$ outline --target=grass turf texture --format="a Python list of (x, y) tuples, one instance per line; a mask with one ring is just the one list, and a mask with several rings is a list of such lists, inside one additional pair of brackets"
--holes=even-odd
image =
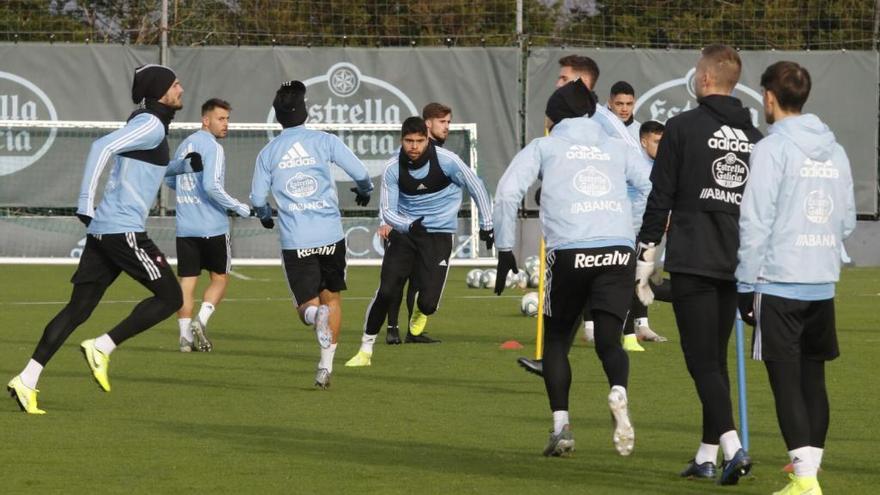
[[(542, 381), (515, 366), (516, 356), (533, 353), (534, 319), (519, 316), (520, 291), (508, 290), (502, 298), (465, 287), (466, 268), (452, 268), (440, 312), (429, 320), (428, 332), (443, 339), (442, 345), (384, 345), (384, 328), (369, 368), (347, 369), (342, 364), (358, 350), (365, 307), (378, 282), (377, 268), (350, 268), (342, 338), (337, 354), (331, 390), (324, 392), (311, 388), (319, 351), (312, 331), (297, 321), (279, 268), (241, 268), (251, 280), (235, 279), (209, 325), (216, 352), (184, 354), (177, 352), (178, 328), (173, 317), (125, 344), (113, 354), (110, 369), (113, 391), (105, 395), (92, 381), (76, 345), (105, 331), (127, 314), (146, 292), (124, 275), (110, 289), (90, 320), (75, 332), (43, 373), (39, 405), (49, 412), (40, 418), (23, 414), (9, 397), (0, 403), (5, 493), (534, 493), (544, 492), (652, 494), (722, 493), (767, 494), (788, 482), (781, 469), (787, 461), (763, 365), (748, 361), (752, 475), (731, 488), (677, 478), (699, 443), (700, 410), (694, 389), (685, 369), (669, 305), (657, 304), (651, 310), (651, 326), (671, 339), (665, 344), (646, 343), (647, 353), (631, 354), (630, 411), (637, 431), (635, 454), (623, 459), (613, 449), (604, 375), (592, 348), (578, 339), (571, 353), (574, 380), (570, 412), (578, 449), (573, 459), (547, 459), (540, 455), (552, 422)], [(837, 311), (842, 357), (826, 369), (833, 414), (821, 480), (825, 493), (873, 493), (880, 482), (876, 467), (878, 393), (871, 364), (876, 358), (880, 269), (847, 269), (838, 288)], [(0, 279), (0, 371), (5, 380), (21, 371), (46, 325), (70, 294), (68, 280), (75, 267), (1, 266)], [(503, 351), (497, 346), (510, 338), (526, 343), (524, 351)], [(735, 361), (731, 344), (731, 375), (735, 377)]]

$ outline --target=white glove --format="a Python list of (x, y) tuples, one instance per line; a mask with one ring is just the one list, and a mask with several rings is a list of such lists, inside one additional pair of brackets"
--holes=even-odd
[[(664, 269), (664, 263), (661, 258), (661, 260), (656, 260), (653, 272), (650, 277), (650, 281), (656, 286), (662, 285), (664, 281), (663, 275)], [(657, 255), (655, 253), (655, 258)]]
[(640, 242), (638, 246), (638, 252), (635, 278), (636, 282), (635, 292), (640, 301), (646, 306), (652, 304), (654, 297), (653, 291), (651, 289), (649, 283), (650, 278), (655, 270), (655, 263), (656, 249), (654, 243), (644, 243)]

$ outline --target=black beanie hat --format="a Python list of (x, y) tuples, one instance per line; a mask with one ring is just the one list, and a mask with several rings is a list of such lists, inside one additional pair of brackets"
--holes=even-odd
[(597, 97), (586, 85), (580, 78), (578, 78), (557, 89), (548, 100), (545, 113), (548, 118), (555, 124), (564, 119), (569, 118), (587, 116), (591, 116), (595, 113), (597, 101)]
[(144, 99), (148, 98), (158, 100), (163, 96), (173, 84), (176, 78), (176, 74), (170, 68), (156, 64), (147, 64), (136, 68), (132, 88), (132, 99), (135, 104), (140, 104)]
[(273, 103), (276, 118), (283, 128), (293, 127), (304, 124), (308, 116), (305, 104), (305, 99), (306, 87), (301, 81), (294, 80), (283, 83), (276, 93)]

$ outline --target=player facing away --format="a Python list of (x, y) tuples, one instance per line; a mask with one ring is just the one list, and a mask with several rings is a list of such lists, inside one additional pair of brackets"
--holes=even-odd
[[(434, 146), (442, 147), (448, 137), (452, 116), (452, 108), (440, 103), (432, 102), (424, 106), (422, 110), (422, 115), (428, 131), (428, 138)], [(418, 291), (411, 276), (406, 282), (406, 300), (409, 318), (409, 325), (407, 334), (404, 340), (407, 343), (439, 343), (440, 340), (430, 337), (425, 330), (427, 323), (428, 317), (420, 312), (415, 302), (415, 296)], [(400, 307), (403, 295), (402, 291), (390, 300), (387, 324), (386, 343), (392, 345), (401, 344), (398, 325)], [(379, 217), (381, 223), (378, 233), (383, 240), (387, 241), (392, 228)]]
[(751, 469), (751, 459), (742, 446), (734, 423), (727, 363), (728, 347), (737, 307), (736, 283), (734, 275), (739, 237), (738, 225), (741, 195), (749, 176), (748, 163), (752, 148), (763, 135), (752, 125), (750, 113), (732, 93), (739, 79), (742, 65), (737, 51), (725, 45), (711, 45), (704, 48), (696, 67), (694, 80), (698, 107), (668, 119), (651, 174), (652, 186), (640, 231), (636, 290), (642, 302), (648, 305), (654, 300), (649, 280), (655, 268), (656, 249), (669, 223), (667, 238), (665, 268), (671, 275), (673, 307), (687, 369), (693, 380), (702, 406), (702, 440), (695, 456), (682, 473), (682, 477), (715, 479), (719, 443), (724, 461), (718, 484), (733, 485)]
[[(32, 357), (22, 372), (8, 383), (8, 389), (24, 412), (43, 415), (37, 404), (37, 384), (44, 367), (73, 331), (88, 319), (109, 287), (123, 271), (150, 291), (152, 296), (140, 302), (127, 317), (107, 333), (81, 343), (81, 350), (95, 380), (106, 393), (111, 390), (108, 375), (110, 355), (118, 345), (167, 318), (181, 307), (182, 301), (181, 289), (165, 256), (145, 233), (145, 220), (165, 176), (201, 170), (200, 158), (194, 154), (179, 160), (170, 160), (167, 138), (168, 126), (176, 111), (182, 107), (183, 88), (172, 69), (159, 65), (150, 64), (136, 68), (132, 88), (132, 101), (142, 106), (130, 115), (125, 126), (95, 141), (88, 155), (78, 201), (76, 215), (87, 227), (87, 240), (76, 271), (71, 280), (73, 287), (69, 302), (47, 325)], [(100, 201), (96, 206), (98, 184), (103, 170), (112, 159), (113, 164)]]
[(266, 199), (271, 192), (277, 206), (281, 231), (282, 263), (294, 304), (301, 319), (305, 324), (314, 326), (320, 351), (314, 386), (323, 389), (329, 387), (342, 318), (342, 291), (346, 289), (346, 248), (338, 202), (338, 193), (330, 168), (331, 162), (343, 169), (354, 181), (357, 205), (364, 206), (368, 204), (373, 186), (366, 167), (337, 136), (323, 132), (306, 129), (304, 125), (308, 116), (305, 101), (306, 88), (301, 81), (288, 81), (277, 90), (273, 103), (276, 118), (284, 129), (262, 149), (256, 161), (250, 198), (255, 212), (264, 227), (273, 228), (272, 210)]
[(768, 136), (755, 146), (750, 158), (750, 178), (743, 195), (739, 225), (740, 243), (736, 273), (742, 318), (755, 327), (753, 341), (753, 358), (764, 361), (775, 400), (778, 421), (793, 467), (790, 483), (775, 495), (822, 494), (816, 475), (822, 461), (829, 420), (829, 405), (825, 382), (825, 363), (839, 356), (835, 322), (834, 294), (840, 271), (842, 242), (856, 227), (856, 218), (853, 185), (849, 160), (830, 129), (816, 115), (800, 113), (812, 87), (809, 72), (796, 63), (784, 61), (768, 66), (761, 78), (765, 119), (770, 126)]
[(382, 263), (380, 285), (368, 307), (360, 350), (345, 365), (353, 367), (370, 366), (374, 343), (388, 312), (389, 301), (402, 290), (402, 284), (409, 278), (417, 281), (416, 303), (422, 314), (429, 316), (438, 310), (448, 271), (454, 233), (457, 229), (463, 188), (475, 199), (479, 213), (480, 237), (491, 250), (494, 240), (490, 198), (481, 180), (457, 155), (430, 142), (425, 121), (418, 117), (409, 117), (402, 123), (400, 154), (388, 160), (383, 175), (380, 205), (381, 217), (393, 228)]
[[(178, 313), (180, 352), (200, 351), (209, 353), (214, 347), (207, 335), (207, 322), (224, 296), (228, 282), (231, 256), (227, 209), (242, 217), (250, 217), (250, 208), (227, 193), (224, 186), (225, 170), (225, 156), (223, 146), (217, 141), (227, 136), (231, 106), (227, 101), (211, 98), (201, 106), (202, 128), (189, 136), (177, 147), (176, 156), (183, 157), (192, 152), (200, 153), (204, 171), (165, 178), (166, 184), (176, 191), (176, 245), (178, 261), (178, 274), (183, 295), (183, 304)], [(203, 295), (203, 301), (197, 315), (193, 319), (194, 293), (202, 268), (210, 273), (210, 282)]]
[(543, 375), (553, 417), (553, 428), (543, 453), (547, 456), (565, 456), (574, 450), (575, 444), (569, 421), (569, 397), (571, 374), (568, 353), (587, 299), (591, 300), (591, 315), (595, 325), (596, 352), (602, 363), (609, 385), (608, 403), (614, 419), (613, 444), (621, 455), (629, 455), (634, 447), (635, 434), (629, 417), (627, 391), (629, 360), (621, 345), (621, 332), (631, 301), (635, 265), (634, 238), (627, 184), (631, 184), (646, 196), (650, 190), (649, 172), (638, 152), (621, 140), (609, 137), (591, 117), (596, 111), (596, 98), (582, 80), (576, 80), (557, 90), (548, 103), (547, 115), (554, 124), (548, 137), (537, 138), (517, 154), (499, 181), (495, 203), (495, 222), (497, 229), (498, 262), (495, 294), (502, 294), (508, 270), (516, 271), (516, 261), (513, 253), (519, 204), (528, 188), (538, 179), (542, 180), (540, 211), (542, 230), (547, 246), (545, 282)]

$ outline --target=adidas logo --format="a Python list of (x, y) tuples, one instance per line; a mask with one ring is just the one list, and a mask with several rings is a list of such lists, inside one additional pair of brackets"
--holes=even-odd
[(310, 156), (303, 146), (297, 141), (285, 154), (278, 166), (278, 167), (282, 169), (300, 167), (314, 165), (317, 163), (316, 159)]
[(444, 260), (440, 260), (442, 261), (439, 263), (439, 266), (448, 266), (447, 262), (444, 258)]
[(736, 128), (732, 128), (727, 125), (723, 125), (720, 129), (714, 132), (712, 137), (708, 140), (708, 146), (713, 149), (738, 152), (751, 153), (754, 146), (749, 140), (745, 133), (741, 130)]
[(607, 153), (603, 153), (601, 149), (594, 146), (572, 145), (566, 153), (566, 159), (595, 160), (606, 161), (610, 160), (610, 155)]
[(424, 184), (420, 183), (416, 189), (417, 190), (426, 190), (427, 188)]

